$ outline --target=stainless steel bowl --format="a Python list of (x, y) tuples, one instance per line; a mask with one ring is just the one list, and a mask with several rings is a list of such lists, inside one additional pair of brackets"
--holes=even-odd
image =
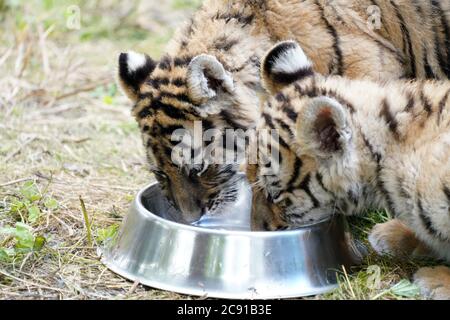
[(177, 213), (162, 195), (157, 183), (152, 184), (140, 191), (122, 225), (117, 238), (101, 249), (103, 263), (113, 271), (126, 278), (156, 288), (190, 295), (239, 299), (259, 299), (282, 298), (308, 296), (327, 292), (336, 287), (336, 271), (358, 262), (360, 255), (344, 226), (343, 218), (336, 218), (300, 228), (296, 230), (275, 232), (250, 232), (251, 189), (242, 178), (238, 200), (224, 212), (207, 217), (198, 222), (196, 226), (176, 223)]

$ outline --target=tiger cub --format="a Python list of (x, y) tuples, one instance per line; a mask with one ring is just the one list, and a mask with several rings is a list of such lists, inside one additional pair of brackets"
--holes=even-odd
[[(370, 244), (380, 253), (403, 255), (418, 255), (431, 254), (450, 263), (450, 81), (393, 81), (375, 82), (367, 80), (351, 80), (338, 76), (323, 76), (315, 72), (312, 63), (295, 41), (279, 42), (262, 60), (262, 77), (265, 88), (273, 95), (264, 106), (256, 130), (278, 130), (279, 143), (272, 145), (271, 149), (279, 150), (276, 166), (248, 165), (247, 175), (253, 186), (254, 193), (252, 219), (254, 230), (272, 230), (297, 227), (303, 224), (322, 220), (335, 213), (350, 215), (363, 213), (370, 208), (387, 209), (396, 219), (375, 227), (369, 236)], [(445, 267), (420, 269), (415, 277), (424, 292), (436, 298), (450, 298), (450, 269)], [(272, 153), (262, 151), (261, 157), (272, 158)]]
[[(181, 217), (186, 223), (195, 221), (205, 214), (218, 211), (236, 198), (237, 165), (200, 162), (175, 163), (172, 158), (175, 146), (172, 135), (178, 129), (193, 131), (196, 122), (201, 122), (203, 129), (245, 129), (253, 127), (257, 111), (254, 107), (264, 97), (259, 78), (259, 61), (263, 54), (278, 41), (293, 38), (300, 42), (319, 73), (342, 75), (349, 78), (393, 79), (402, 78), (447, 78), (450, 74), (448, 42), (450, 38), (449, 23), (446, 13), (450, 7), (450, 1), (368, 0), (206, 0), (190, 21), (178, 30), (168, 46), (167, 53), (157, 61), (146, 55), (131, 52), (121, 54), (119, 60), (119, 81), (123, 90), (134, 104), (133, 114), (139, 124), (150, 167), (167, 195), (180, 210)], [(202, 148), (193, 148), (192, 153), (196, 154)]]

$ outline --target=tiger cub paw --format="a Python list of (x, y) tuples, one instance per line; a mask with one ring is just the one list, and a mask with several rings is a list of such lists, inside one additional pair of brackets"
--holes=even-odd
[(420, 289), (423, 296), (430, 299), (437, 300), (450, 300), (450, 268), (443, 266), (438, 266), (436, 267), (425, 267), (420, 269), (415, 273), (414, 278), (414, 282)]
[(425, 246), (415, 235), (411, 230), (398, 219), (394, 219), (384, 223), (375, 225), (371, 231), (368, 239), (371, 245), (376, 252), (381, 255), (389, 255), (401, 257), (416, 256), (426, 256), (428, 251)]

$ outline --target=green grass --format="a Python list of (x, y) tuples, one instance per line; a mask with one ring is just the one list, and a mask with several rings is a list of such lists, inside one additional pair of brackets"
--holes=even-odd
[[(153, 8), (137, 8), (138, 1), (124, 2), (116, 0), (80, 1), (31, 1), (9, 0), (0, 2), (0, 58), (5, 57), (0, 67), (2, 88), (0, 92), (0, 230), (0, 299), (126, 299), (181, 298), (176, 294), (140, 287), (134, 288), (133, 284), (109, 271), (98, 259), (97, 246), (115, 237), (120, 223), (137, 191), (153, 179), (148, 172), (138, 126), (130, 114), (131, 104), (119, 91), (115, 83), (116, 58), (119, 52), (131, 49), (144, 51), (155, 56), (160, 54), (173, 32), (174, 25), (145, 25), (140, 21), (152, 21)], [(68, 8), (72, 5), (78, 5), (81, 13), (81, 29), (75, 30), (67, 29)], [(170, 4), (149, 0), (144, 3), (165, 10), (174, 10)], [(190, 8), (186, 7), (179, 12), (187, 15)], [(17, 83), (21, 85), (16, 93)]]

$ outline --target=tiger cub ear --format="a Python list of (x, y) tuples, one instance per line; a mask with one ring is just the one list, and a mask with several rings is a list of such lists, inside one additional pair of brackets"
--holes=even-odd
[(321, 96), (311, 100), (298, 117), (296, 127), (297, 139), (302, 142), (303, 146), (315, 155), (318, 159), (325, 159), (337, 154), (346, 153), (349, 149), (349, 144), (351, 140), (352, 132), (348, 122), (347, 115), (343, 106), (335, 100), (329, 97)]
[(268, 51), (262, 61), (261, 76), (264, 88), (270, 93), (274, 94), (280, 91), (284, 87), (303, 78), (313, 74), (312, 63), (308, 58), (297, 42), (293, 41), (284, 41), (277, 44)]
[(215, 98), (222, 93), (231, 93), (234, 89), (234, 82), (231, 73), (225, 70), (222, 64), (213, 55), (202, 54), (195, 57), (189, 64), (187, 78), (188, 94), (192, 101), (200, 105), (207, 104), (209, 100)]
[(131, 100), (135, 102), (138, 98), (139, 91), (141, 86), (154, 70), (156, 66), (156, 62), (147, 55), (131, 51), (126, 53), (121, 53), (118, 60), (119, 66), (119, 82), (120, 86), (124, 92)]

